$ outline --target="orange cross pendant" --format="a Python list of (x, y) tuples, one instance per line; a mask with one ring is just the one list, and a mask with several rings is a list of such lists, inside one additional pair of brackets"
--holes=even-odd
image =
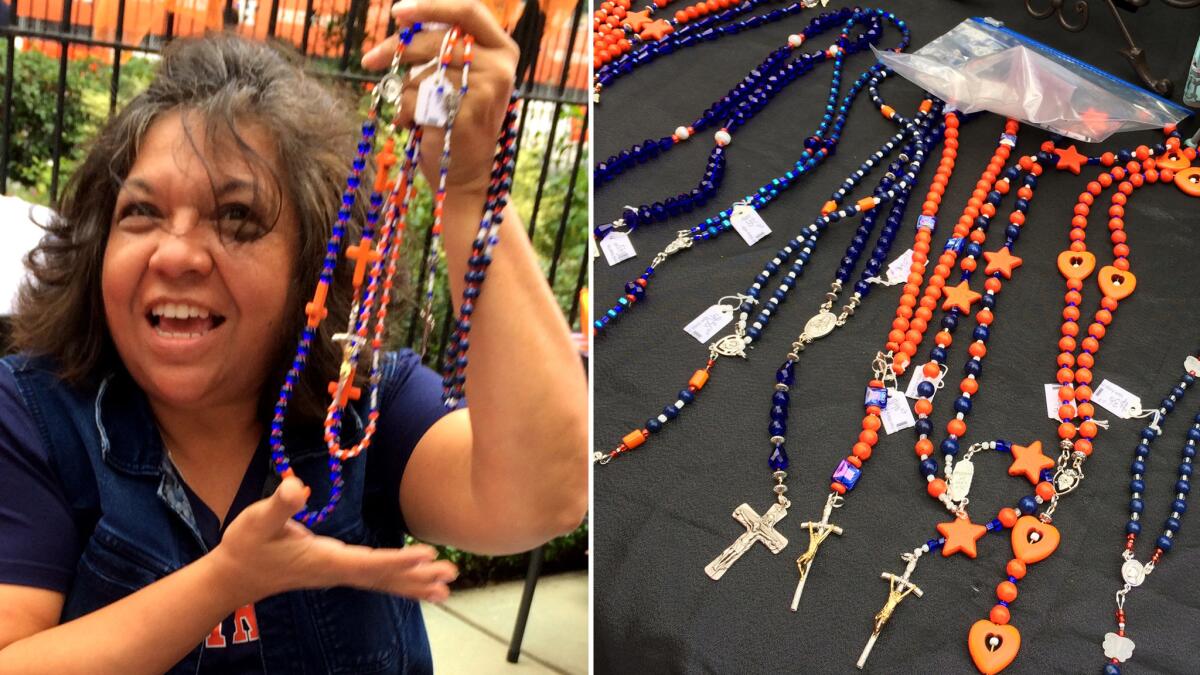
[(307, 327), (311, 328), (316, 328), (327, 315), (328, 311), (325, 307), (325, 303), (328, 290), (328, 283), (324, 281), (320, 281), (316, 290), (312, 301), (306, 304), (305, 312), (308, 317)]
[(360, 287), (365, 275), (366, 266), (378, 260), (382, 257), (380, 253), (374, 249), (370, 238), (363, 237), (358, 245), (354, 245), (347, 247), (345, 254), (348, 259), (356, 260), (356, 264), (353, 276), (353, 286), (356, 288)]
[(397, 158), (394, 152), (394, 140), (390, 137), (385, 140), (384, 148), (376, 156), (376, 161), (377, 167), (374, 187), (374, 191), (385, 195), (388, 191), (388, 175), (390, 170), (397, 162)]

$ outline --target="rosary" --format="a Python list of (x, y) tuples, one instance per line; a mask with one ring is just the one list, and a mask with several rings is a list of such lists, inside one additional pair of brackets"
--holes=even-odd
[[(879, 206), (887, 202), (904, 203), (924, 162), (925, 150), (940, 110), (934, 111), (932, 101), (926, 101), (915, 121), (905, 119), (883, 103), (874, 87), (883, 79), (882, 73), (871, 80), (872, 95), (885, 115), (903, 128), (870, 157), (835, 191), (817, 219), (782, 247), (764, 266), (745, 292), (722, 300), (732, 299), (736, 304), (725, 308), (731, 320), (735, 310), (740, 314), (734, 332), (711, 343), (706, 367), (696, 371), (675, 402), (665, 407), (659, 416), (648, 420), (643, 428), (632, 430), (612, 452), (594, 452), (594, 460), (605, 465), (615, 457), (643, 445), (651, 434), (660, 431), (667, 422), (676, 418), (685, 405), (695, 400), (695, 395), (708, 381), (712, 369), (720, 355), (746, 357), (746, 348), (761, 336), (771, 318), (786, 299), (816, 248), (818, 237), (830, 224), (861, 213), (864, 218), (846, 253), (827, 300), (830, 309), (850, 276), (875, 225)], [(898, 215), (890, 219), (863, 273), (864, 280), (857, 283), (848, 317), (869, 291), (870, 285), (866, 280), (877, 274), (892, 245), (899, 222)], [(912, 155), (902, 152), (871, 196), (844, 206), (848, 193), (877, 165), (906, 140)], [(751, 313), (760, 300), (769, 279), (783, 270), (786, 264), (788, 269), (774, 291), (766, 299), (752, 324), (748, 324)], [(833, 331), (837, 318), (824, 307), (817, 323), (826, 324), (823, 335)], [(905, 173), (896, 180), (903, 166)]]
[[(293, 517), (310, 527), (325, 520), (337, 506), (343, 489), (342, 462), (360, 455), (370, 445), (379, 417), (379, 390), (387, 311), (410, 207), (415, 194), (423, 127), (428, 125), (444, 129), (437, 187), (433, 196), (434, 222), (430, 232), (430, 252), (426, 261), (428, 281), (420, 316), (424, 326), (420, 348), (422, 355), (427, 348), (432, 319), (433, 285), (440, 255), (437, 246), (441, 232), (454, 117), (468, 87), (473, 38), (452, 27), (444, 35), (434, 74), (422, 81), (413, 124), (406, 130), (401, 159), (395, 156), (391, 137), (374, 159), (379, 167), (369, 194), (369, 206), (359, 243), (345, 247), (345, 258), (355, 261), (351, 307), (346, 331), (332, 338), (343, 347), (338, 379), (329, 384), (331, 399), (324, 425), (324, 439), (328, 447), (330, 486), (327, 503), (318, 510), (303, 509)], [(293, 475), (282, 437), (290, 397), (301, 375), (318, 328), (329, 312), (325, 307), (343, 241), (361, 183), (361, 175), (374, 153), (379, 116), (384, 102), (398, 109), (406, 66), (401, 65), (402, 53), (422, 27), (417, 23), (400, 34), (389, 72), (376, 85), (331, 235), (313, 299), (306, 306), (307, 321), (274, 410), (270, 439), (273, 468), (282, 477)], [(479, 230), (473, 241), (460, 312), (442, 367), (444, 405), (453, 409), (463, 397), (471, 315), (489, 265), (512, 180), (515, 99), (509, 102), (494, 161)], [(369, 343), (370, 361), (367, 423), (360, 441), (346, 448), (341, 441), (341, 418), (350, 400), (358, 400), (363, 392), (354, 384), (362, 349)], [(462, 42), (464, 62), (460, 84), (453, 89), (446, 78), (452, 52)], [(387, 179), (392, 165), (399, 165), (395, 181)]]

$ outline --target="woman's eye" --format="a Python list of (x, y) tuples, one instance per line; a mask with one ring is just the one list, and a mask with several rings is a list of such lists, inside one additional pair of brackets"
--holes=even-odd
[(126, 205), (121, 209), (118, 215), (118, 223), (125, 227), (136, 227), (140, 225), (149, 225), (160, 216), (159, 211), (151, 204), (144, 202), (134, 202)]
[(244, 204), (235, 203), (222, 206), (219, 213), (219, 227), (222, 234), (238, 242), (247, 242), (260, 238), (265, 233), (254, 212), (250, 207)]

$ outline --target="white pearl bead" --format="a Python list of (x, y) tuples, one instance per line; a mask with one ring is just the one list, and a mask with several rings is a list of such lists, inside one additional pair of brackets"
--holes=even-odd
[(682, 141), (687, 139), (691, 136), (687, 128), (683, 126), (681, 126), (676, 129), (674, 133), (677, 138)]
[(802, 45), (804, 41), (804, 36), (799, 34), (793, 34), (788, 36), (788, 42), (790, 46), (794, 48)]
[(727, 131), (723, 130), (719, 130), (714, 134), (714, 138), (717, 144), (721, 146), (727, 146), (731, 141), (731, 135)]

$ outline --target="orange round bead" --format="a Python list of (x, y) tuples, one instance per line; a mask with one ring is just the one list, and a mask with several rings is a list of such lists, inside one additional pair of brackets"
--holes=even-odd
[(947, 432), (957, 437), (962, 437), (966, 432), (966, 425), (965, 421), (956, 418), (951, 420), (947, 423)]
[(927, 492), (931, 498), (938, 498), (947, 490), (947, 486), (944, 480), (940, 479), (936, 479), (927, 483)]
[(996, 595), (1000, 600), (1011, 603), (1015, 600), (1018, 594), (1016, 585), (1009, 581), (1005, 580), (999, 584), (996, 589)]
[(1075, 425), (1069, 422), (1064, 422), (1059, 425), (1058, 432), (1059, 437), (1063, 439), (1072, 439), (1076, 434), (1076, 429)]
[(1019, 580), (1023, 578), (1026, 574), (1027, 570), (1026, 564), (1021, 559), (1014, 558), (1007, 563), (1006, 570), (1007, 574)]
[(997, 604), (990, 610), (989, 617), (992, 623), (999, 625), (1006, 625), (1010, 619), (1010, 612), (1008, 608), (1002, 605)]
[(997, 517), (1005, 528), (1010, 528), (1014, 526), (1018, 519), (1018, 514), (1016, 510), (1011, 508), (1003, 508), (998, 513)]
[(1043, 480), (1036, 486), (1035, 491), (1038, 497), (1039, 497), (1044, 501), (1048, 501), (1055, 495), (1055, 490), (1052, 484)]

